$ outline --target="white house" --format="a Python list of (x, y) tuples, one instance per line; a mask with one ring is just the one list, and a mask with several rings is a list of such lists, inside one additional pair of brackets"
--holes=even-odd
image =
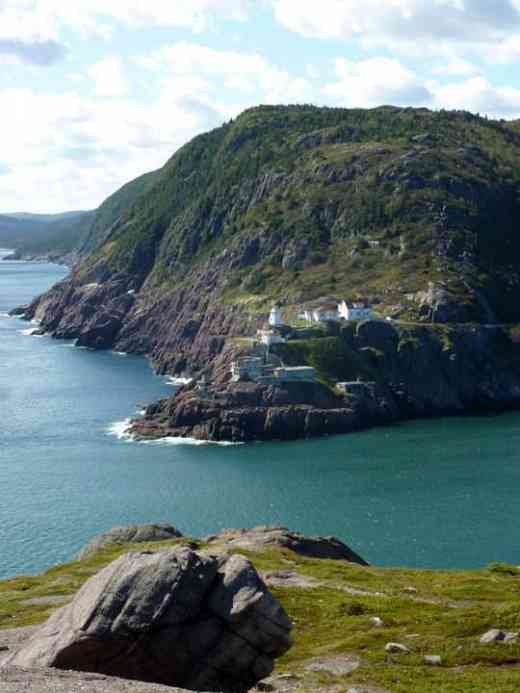
[(269, 318), (269, 325), (273, 327), (280, 326), (284, 324), (278, 306), (274, 305), (271, 310)]
[(373, 314), (372, 308), (367, 302), (361, 302), (347, 303), (346, 301), (342, 301), (338, 306), (338, 312), (340, 317), (348, 321), (355, 321), (373, 319)]
[(321, 322), (330, 321), (335, 321), (339, 320), (339, 314), (337, 305), (332, 303), (328, 304), (324, 304), (319, 306), (312, 311), (312, 321), (317, 323)]
[(306, 366), (299, 366), (295, 367), (285, 367), (275, 368), (274, 371), (275, 378), (283, 382), (292, 382), (296, 381), (305, 382), (314, 382), (316, 379), (316, 372), (314, 368)]
[(268, 346), (285, 343), (286, 340), (279, 334), (273, 330), (263, 329), (259, 329), (257, 332), (258, 337), (259, 337), (262, 344)]
[(242, 357), (231, 363), (231, 368), (232, 380), (235, 382), (246, 380), (256, 381), (262, 374), (262, 359), (258, 357)]

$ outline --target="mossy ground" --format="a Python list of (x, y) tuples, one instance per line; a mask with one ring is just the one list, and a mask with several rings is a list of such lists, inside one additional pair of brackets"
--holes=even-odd
[[(520, 631), (520, 571), (514, 567), (497, 564), (478, 571), (439, 571), (361, 567), (341, 562), (307, 559), (286, 551), (271, 550), (261, 553), (246, 553), (260, 571), (288, 570), (316, 579), (318, 587), (312, 588), (279, 587), (272, 589), (294, 622), (294, 647), (277, 664), (277, 673), (290, 673), (298, 677), (302, 690), (322, 690), (338, 685), (340, 690), (363, 685), (379, 686), (396, 693), (493, 693), (516, 693), (520, 688), (520, 643), (479, 645), (479, 636), (491, 627)], [(57, 566), (38, 576), (18, 577), (0, 582), (0, 630), (43, 622), (57, 606), (43, 603), (34, 604), (34, 598), (73, 595), (84, 581), (122, 553), (132, 549), (156, 550), (180, 543), (175, 541), (146, 544), (107, 547), (88, 560)], [(361, 666), (354, 673), (344, 676), (307, 671), (306, 666), (312, 658), (347, 654), (360, 656)], [(386, 655), (384, 647), (389, 640), (404, 643), (412, 652), (407, 655)], [(425, 664), (423, 658), (428, 653), (442, 656), (442, 667), (432, 667)], [(372, 616), (383, 618), (384, 626), (379, 628), (370, 625)]]

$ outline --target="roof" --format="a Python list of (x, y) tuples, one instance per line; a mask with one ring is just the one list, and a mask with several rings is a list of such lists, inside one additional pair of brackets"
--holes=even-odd
[(336, 303), (326, 303), (315, 307), (314, 310), (323, 312), (326, 311), (337, 311), (338, 309), (338, 304)]

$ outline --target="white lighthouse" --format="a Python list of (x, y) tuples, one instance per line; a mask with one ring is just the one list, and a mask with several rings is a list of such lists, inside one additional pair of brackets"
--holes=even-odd
[(269, 325), (272, 327), (277, 327), (283, 325), (283, 322), (278, 306), (274, 305), (271, 310), (269, 320)]

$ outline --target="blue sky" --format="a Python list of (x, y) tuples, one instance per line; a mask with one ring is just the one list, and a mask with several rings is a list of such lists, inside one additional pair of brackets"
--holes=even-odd
[(22, 0), (0, 0), (0, 211), (54, 211), (94, 208), (126, 181), (162, 165), (176, 149), (198, 133), (222, 123), (248, 107), (261, 103), (311, 103), (352, 107), (372, 107), (384, 104), (460, 108), (504, 118), (520, 118), (520, 0), (261, 0)]

